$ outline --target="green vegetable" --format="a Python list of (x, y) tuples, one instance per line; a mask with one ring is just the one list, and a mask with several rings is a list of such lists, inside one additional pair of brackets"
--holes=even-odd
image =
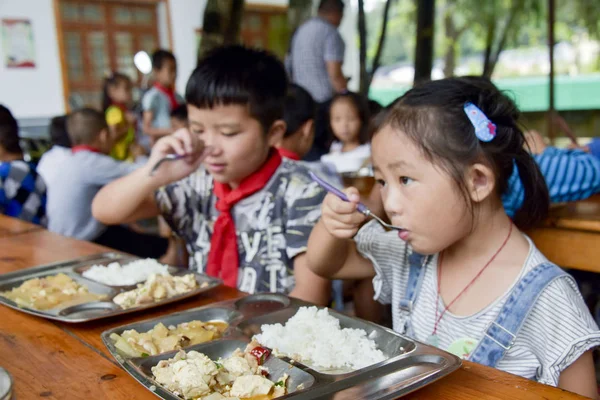
[(223, 367), (223, 365), (217, 362), (214, 362), (218, 369), (224, 368)]
[(273, 385), (276, 386), (284, 387), (284, 381), (281, 380), (277, 382)]
[(147, 353), (142, 353), (141, 356), (144, 357), (149, 357), (149, 354)]

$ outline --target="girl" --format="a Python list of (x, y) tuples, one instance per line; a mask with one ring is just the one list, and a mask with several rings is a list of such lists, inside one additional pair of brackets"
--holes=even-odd
[(132, 147), (135, 143), (135, 123), (136, 119), (134, 114), (127, 109), (132, 99), (132, 81), (128, 76), (117, 72), (115, 72), (105, 79), (103, 87), (103, 107), (109, 127), (121, 138), (115, 145), (111, 152), (111, 156), (120, 161), (134, 161), (134, 156)]
[[(322, 217), (310, 236), (307, 255), (310, 268), (323, 277), (342, 279), (373, 278), (376, 300), (391, 305), (395, 330), (473, 361), (595, 398), (597, 394), (591, 349), (600, 344), (600, 334), (572, 278), (547, 260), (520, 230), (543, 219), (548, 209), (548, 192), (534, 160), (523, 148), (524, 136), (517, 125), (518, 111), (514, 103), (497, 90), (479, 87), (465, 79), (454, 78), (426, 83), (409, 91), (384, 112), (372, 140), (374, 170), (386, 212), (393, 224), (403, 229), (386, 232), (374, 220), (362, 226), (366, 217), (355, 211), (360, 198), (355, 188), (345, 190), (351, 201), (345, 202), (332, 195), (326, 196), (322, 208)], [(518, 167), (526, 198), (513, 223), (503, 209), (501, 198), (514, 164)]]
[(322, 162), (333, 164), (339, 173), (358, 171), (370, 157), (370, 146), (368, 143), (367, 130), (369, 122), (369, 110), (367, 101), (357, 93), (349, 92), (336, 95), (333, 99), (330, 106), (330, 128), (335, 139), (331, 145), (329, 154), (322, 157)]

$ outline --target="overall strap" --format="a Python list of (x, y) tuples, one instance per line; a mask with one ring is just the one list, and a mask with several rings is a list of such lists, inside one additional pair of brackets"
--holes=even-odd
[(399, 303), (399, 310), (400, 322), (398, 328), (400, 328), (402, 333), (403, 333), (410, 337), (414, 337), (414, 333), (410, 319), (414, 304), (423, 282), (425, 274), (425, 265), (427, 261), (427, 257), (413, 251), (409, 257), (409, 273), (407, 285), (404, 297)]
[(469, 360), (486, 366), (495, 367), (509, 349), (513, 346), (515, 338), (544, 289), (556, 279), (569, 275), (557, 266), (551, 263), (544, 263), (535, 267), (522, 278), (510, 294), (495, 320), (487, 326), (482, 339), (471, 353)]

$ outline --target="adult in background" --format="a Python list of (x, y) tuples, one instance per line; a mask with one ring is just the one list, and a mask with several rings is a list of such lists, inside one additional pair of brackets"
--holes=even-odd
[(310, 161), (320, 160), (320, 156), (327, 153), (328, 131), (329, 118), (328, 113), (330, 100), (334, 95), (347, 89), (347, 81), (342, 72), (342, 65), (344, 57), (345, 45), (343, 40), (337, 29), (341, 22), (344, 10), (344, 2), (340, 0), (320, 0), (317, 16), (308, 20), (297, 29), (292, 39), (287, 62), (288, 72), (293, 82), (306, 89), (318, 104), (317, 114), (315, 121), (315, 140), (310, 152), (303, 159)]

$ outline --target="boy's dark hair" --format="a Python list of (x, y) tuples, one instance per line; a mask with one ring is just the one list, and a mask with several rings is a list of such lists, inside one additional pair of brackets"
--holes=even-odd
[(377, 101), (372, 99), (368, 99), (368, 106), (370, 117), (370, 118), (374, 118), (379, 112), (383, 110), (384, 107)]
[(8, 108), (3, 105), (0, 105), (0, 146), (7, 152), (13, 154), (22, 154), (22, 149), (20, 145), (19, 130), (18, 123)]
[(67, 116), (65, 114), (61, 116), (57, 116), (51, 119), (49, 127), (49, 134), (51, 141), (52, 145), (63, 146), (61, 147), (71, 148), (71, 141), (69, 136), (67, 132), (66, 125)]
[(170, 112), (170, 117), (183, 122), (187, 122), (188, 120), (188, 116), (187, 105), (185, 104), (180, 104)]
[(319, 4), (318, 11), (331, 12), (343, 12), (345, 6), (343, 0), (321, 0)]
[(161, 70), (164, 64), (167, 60), (171, 60), (176, 63), (176, 59), (173, 53), (167, 50), (161, 49), (159, 49), (154, 52), (152, 56), (152, 68), (155, 70)]
[(273, 55), (267, 51), (247, 48), (237, 45), (217, 48), (201, 59), (197, 67), (193, 72), (187, 84), (185, 96), (187, 103), (198, 108), (211, 108), (221, 105), (237, 105), (248, 106), (249, 114), (261, 123), (266, 133), (275, 121), (283, 117), (283, 102), (286, 94), (287, 84), (287, 77), (283, 64)]
[[(361, 121), (361, 128), (359, 134), (359, 144), (366, 144), (369, 140), (369, 131), (370, 113), (367, 99), (363, 96), (357, 93), (348, 91), (334, 95), (331, 101), (330, 109), (336, 101), (338, 101), (342, 99), (349, 100), (358, 113)], [(331, 137), (331, 141), (335, 140), (330, 124)]]
[(117, 72), (113, 72), (109, 77), (105, 78), (103, 85), (103, 91), (102, 108), (104, 112), (113, 104), (113, 102), (109, 95), (108, 90), (110, 86), (117, 86), (123, 82), (132, 83), (130, 77), (124, 74)]
[(80, 145), (88, 145), (94, 142), (102, 130), (109, 129), (103, 113), (97, 110), (90, 108), (82, 108), (67, 115), (66, 126), (69, 137), (73, 146)]
[[(469, 198), (464, 180), (464, 169), (476, 162), (488, 164), (495, 173), (497, 194), (501, 196), (507, 192), (509, 179), (516, 164), (525, 194), (523, 203), (513, 219), (520, 229), (526, 229), (542, 221), (547, 215), (549, 204), (549, 195), (545, 181), (534, 159), (524, 147), (525, 139), (518, 122), (520, 113), (514, 102), (504, 94), (488, 79), (479, 77), (464, 77), (438, 80), (424, 83), (411, 89), (387, 108), (375, 122), (379, 122), (379, 128), (388, 125), (403, 133), (419, 147), (426, 158), (446, 171), (453, 179), (461, 190), (469, 207), (473, 213), (472, 203)], [(495, 138), (489, 142), (482, 142), (475, 135), (473, 126), (464, 111), (464, 104), (470, 102), (480, 109), (497, 127)]]
[(296, 84), (290, 84), (284, 103), (284, 111), (283, 118), (287, 125), (284, 137), (289, 137), (296, 133), (306, 122), (312, 119), (314, 120), (316, 111), (316, 103), (308, 91)]

